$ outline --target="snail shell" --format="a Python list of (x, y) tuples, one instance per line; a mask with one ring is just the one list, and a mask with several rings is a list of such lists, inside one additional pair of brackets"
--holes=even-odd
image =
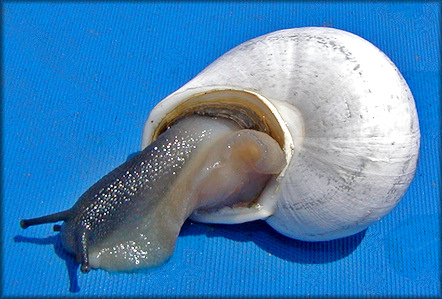
[(239, 223), (263, 218), (277, 231), (289, 237), (309, 241), (329, 240), (348, 236), (359, 232), (380, 219), (395, 207), (406, 191), (414, 175), (418, 158), (420, 139), (418, 118), (413, 97), (407, 84), (397, 68), (389, 58), (371, 43), (351, 33), (331, 28), (304, 27), (277, 31), (246, 41), (220, 57), (184, 86), (164, 99), (152, 111), (144, 127), (142, 147), (146, 147), (169, 125), (182, 116), (197, 111), (232, 107), (238, 111), (253, 110), (264, 125), (262, 129), (279, 143), (284, 152), (287, 165), (278, 176), (273, 177), (252, 206), (235, 205), (212, 211), (196, 210), (190, 217), (196, 221), (212, 223)]

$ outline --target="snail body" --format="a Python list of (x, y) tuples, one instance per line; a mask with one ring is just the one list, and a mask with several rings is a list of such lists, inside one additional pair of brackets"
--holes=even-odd
[(91, 268), (124, 271), (159, 265), (170, 257), (181, 226), (188, 217), (196, 221), (212, 223), (236, 223), (264, 219), (277, 231), (289, 237), (307, 241), (323, 241), (349, 236), (364, 229), (387, 214), (402, 198), (414, 175), (418, 156), (420, 135), (417, 114), (412, 94), (401, 74), (389, 58), (374, 46), (358, 36), (338, 29), (307, 27), (276, 31), (245, 42), (220, 57), (193, 79), (159, 103), (150, 113), (143, 132), (142, 151), (91, 187), (70, 210), (51, 215), (22, 221), (22, 227), (61, 220), (65, 221), (60, 228), (64, 246), (75, 254), (85, 273)]
[(23, 228), (34, 225), (51, 222), (64, 221), (61, 226), (55, 226), (55, 230), (60, 230), (63, 247), (75, 255), (77, 260), (81, 265), (81, 271), (86, 273), (92, 268), (101, 268), (112, 271), (128, 271), (156, 266), (168, 259), (172, 253), (181, 227), (192, 211), (197, 208), (204, 209), (212, 209), (232, 201), (246, 203), (257, 196), (271, 175), (279, 173), (285, 163), (282, 151), (277, 143), (265, 133), (249, 130), (243, 130), (231, 121), (202, 116), (189, 116), (159, 136), (153, 143), (105, 176), (85, 192), (71, 209), (51, 215), (20, 221)]

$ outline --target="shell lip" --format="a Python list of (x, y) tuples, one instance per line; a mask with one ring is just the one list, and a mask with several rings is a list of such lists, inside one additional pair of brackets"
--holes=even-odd
[(279, 188), (279, 184), (287, 169), (293, 156), (295, 147), (290, 130), (280, 114), (276, 105), (277, 99), (271, 99), (253, 90), (228, 86), (204, 86), (193, 88), (182, 88), (168, 96), (153, 108), (145, 124), (142, 141), (142, 148), (146, 147), (163, 131), (182, 115), (181, 113), (199, 105), (211, 106), (220, 104), (232, 107), (236, 105), (245, 105), (243, 111), (249, 108), (254, 111), (265, 124), (266, 133), (273, 137), (280, 145), (285, 155), (286, 166), (279, 174), (272, 177), (258, 198), (249, 207), (239, 206), (227, 207), (214, 211), (202, 211), (194, 212), (190, 218), (198, 222), (230, 224), (246, 222), (266, 218), (274, 213), (276, 202), (275, 197)]

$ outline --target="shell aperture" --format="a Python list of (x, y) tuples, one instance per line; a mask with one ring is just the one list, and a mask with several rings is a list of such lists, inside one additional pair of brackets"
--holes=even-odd
[(194, 210), (216, 209), (235, 204), (250, 204), (259, 194), (271, 176), (278, 173), (285, 165), (282, 151), (276, 141), (264, 133), (250, 130), (244, 130), (229, 120), (200, 116), (190, 116), (183, 119), (160, 135), (152, 144), (105, 176), (84, 193), (71, 209), (47, 216), (21, 221), (22, 227), (63, 220), (61, 227), (55, 226), (56, 230), (60, 230), (63, 246), (76, 256), (77, 262), (81, 263), (81, 269), (85, 274), (92, 268), (100, 268), (112, 271), (127, 271), (160, 265), (172, 255), (177, 237), (184, 222)]

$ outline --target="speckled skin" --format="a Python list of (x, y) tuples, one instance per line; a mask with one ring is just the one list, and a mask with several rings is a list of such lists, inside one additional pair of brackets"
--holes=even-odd
[[(71, 209), (56, 214), (29, 220), (22, 220), (21, 224), (23, 228), (38, 224), (63, 220), (61, 228), (61, 236), (64, 247), (76, 255), (76, 259), (81, 265), (82, 272), (87, 272), (92, 268), (102, 268), (110, 270), (130, 270), (159, 265), (172, 254), (176, 238), (183, 223), (196, 204), (191, 202), (179, 202), (175, 211), (170, 206), (174, 203), (162, 200), (174, 184), (188, 161), (202, 148), (211, 144), (221, 137), (239, 129), (236, 125), (230, 122), (200, 116), (186, 119), (164, 132), (156, 141), (102, 178), (85, 192)], [(112, 260), (100, 261), (99, 255), (110, 256)], [(180, 205), (189, 205), (188, 209), (180, 209)]]

